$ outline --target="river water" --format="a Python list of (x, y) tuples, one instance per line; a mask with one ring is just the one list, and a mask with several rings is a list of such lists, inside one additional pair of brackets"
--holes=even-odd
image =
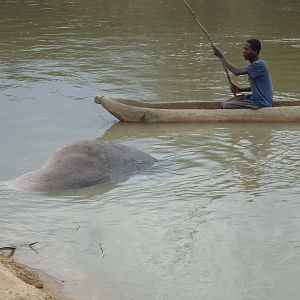
[[(0, 142), (0, 246), (17, 245), (16, 258), (22, 262), (43, 270), (64, 281), (64, 292), (75, 299), (105, 299), (182, 300), (299, 299), (300, 253), (300, 180), (300, 128), (299, 124), (133, 124), (122, 124), (92, 101), (96, 94), (126, 98), (164, 101), (194, 99), (226, 99), (230, 97), (227, 80), (220, 63), (212, 54), (206, 38), (194, 22), (182, 1), (117, 0), (59, 1), (11, 1), (0, 1)], [(272, 75), (276, 98), (300, 98), (299, 72), (300, 34), (299, 27), (300, 5), (298, 0), (271, 1), (205, 0), (200, 1), (190, 0), (191, 4), (215, 41), (234, 63), (241, 66), (245, 63), (241, 55), (242, 43), (249, 37), (256, 36), (264, 42), (261, 56), (268, 61)], [(53, 151), (73, 141), (96, 138), (121, 142), (153, 155), (159, 160), (153, 167), (122, 182), (48, 195), (34, 194), (11, 190), (3, 182), (40, 167)], [(246, 85), (246, 78), (233, 81)], [(38, 241), (31, 250), (27, 244)]]

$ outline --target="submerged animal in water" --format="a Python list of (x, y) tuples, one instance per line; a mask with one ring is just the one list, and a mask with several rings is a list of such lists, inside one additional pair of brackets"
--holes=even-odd
[(111, 142), (94, 140), (96, 141), (79, 141), (63, 147), (56, 152), (52, 154), (43, 167), (37, 170), (25, 174), (10, 182), (11, 185), (17, 188), (31, 191), (46, 192), (65, 189), (71, 189), (90, 186), (103, 183), (120, 180), (130, 174), (140, 171), (153, 164), (155, 160), (153, 157), (143, 152), (122, 144)]

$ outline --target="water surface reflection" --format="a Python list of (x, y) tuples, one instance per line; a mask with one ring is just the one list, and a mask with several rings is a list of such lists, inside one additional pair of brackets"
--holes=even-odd
[[(120, 124), (92, 101), (96, 94), (127, 98), (152, 100), (223, 99), (230, 97), (227, 80), (219, 62), (212, 54), (206, 39), (196, 26), (181, 0), (156, 2), (144, 0), (134, 1), (39, 1), (0, 1), (0, 141), (0, 179), (4, 181), (41, 166), (53, 151), (72, 141), (97, 138), (122, 142), (153, 155), (159, 160), (152, 168), (116, 184), (47, 195), (24, 193), (0, 185), (0, 241), (4, 244), (24, 244), (37, 241), (38, 254), (24, 247), (15, 253), (18, 260), (44, 270), (65, 281), (65, 292), (77, 299), (174, 299), (178, 300), (217, 299), (299, 299), (299, 218), (300, 168), (299, 163), (300, 133), (299, 124), (163, 124), (149, 125)], [(250, 36), (260, 37), (263, 43), (262, 55), (270, 64), (276, 97), (299, 97), (299, 1), (292, 0), (280, 1), (190, 1), (214, 39), (236, 64), (243, 65), (241, 43)]]

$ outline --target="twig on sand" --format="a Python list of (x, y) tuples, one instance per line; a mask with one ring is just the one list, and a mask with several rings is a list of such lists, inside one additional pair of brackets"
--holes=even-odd
[(79, 230), (80, 226), (81, 225), (77, 223), (75, 227), (74, 226), (73, 231), (77, 231), (76, 232)]
[(29, 244), (30, 249), (34, 251), (35, 253), (39, 254), (39, 252), (32, 247), (34, 245), (38, 243), (39, 242), (34, 242)]
[(99, 241), (98, 246), (101, 252), (103, 258), (105, 255), (104, 251), (100, 242)]
[(26, 244), (22, 244), (18, 245), (8, 246), (0, 247), (0, 251), (10, 250), (9, 251), (11, 252), (6, 256), (8, 257), (12, 257), (14, 255), (17, 248), (23, 246), (30, 246), (28, 247), (36, 253), (39, 254), (39, 252), (31, 246), (38, 244), (38, 242), (34, 242), (32, 243)]
[(5, 247), (1, 247), (0, 250), (1, 251), (9, 250), (10, 252), (7, 256), (7, 257), (11, 257), (13, 256), (15, 252), (17, 247), (15, 246), (7, 246)]

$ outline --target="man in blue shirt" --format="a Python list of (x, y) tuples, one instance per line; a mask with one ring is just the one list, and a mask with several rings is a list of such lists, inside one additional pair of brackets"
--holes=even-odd
[(261, 49), (261, 44), (259, 40), (255, 39), (249, 39), (244, 43), (243, 50), (243, 57), (251, 63), (247, 66), (242, 68), (238, 68), (228, 60), (218, 48), (213, 47), (214, 54), (223, 62), (224, 66), (236, 76), (241, 75), (248, 74), (250, 83), (250, 87), (246, 88), (241, 88), (235, 85), (231, 85), (231, 90), (233, 93), (252, 92), (252, 94), (248, 95), (243, 94), (232, 98), (222, 103), (222, 108), (226, 109), (247, 108), (256, 109), (264, 107), (271, 107), (273, 99), (273, 91), (270, 73), (267, 64), (264, 60), (259, 58), (259, 53)]

